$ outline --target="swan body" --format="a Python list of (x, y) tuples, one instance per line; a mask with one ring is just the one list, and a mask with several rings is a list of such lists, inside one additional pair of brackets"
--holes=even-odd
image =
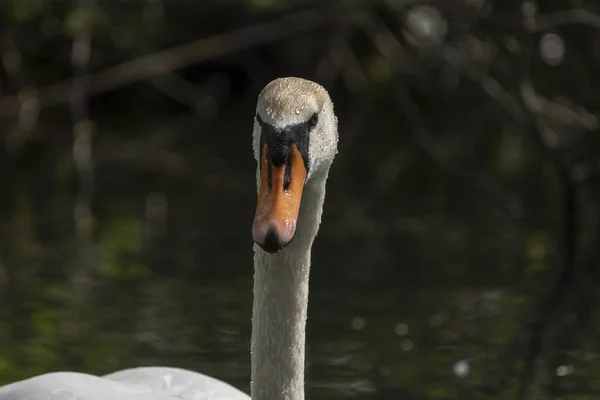
[(72, 372), (58, 372), (48, 373), (4, 386), (0, 390), (0, 399), (5, 400), (178, 400), (184, 399), (195, 400), (246, 400), (251, 399), (248, 395), (228, 384), (214, 378), (198, 373), (176, 368), (158, 367), (142, 367), (124, 370), (100, 377), (87, 374)]
[[(313, 82), (298, 78), (279, 78), (268, 84), (259, 95), (253, 133), (253, 150), (258, 163), (257, 172), (258, 201), (252, 232), (254, 243), (254, 292), (251, 349), (251, 398), (257, 400), (304, 400), (305, 329), (307, 313), (309, 276), (312, 245), (320, 225), (325, 195), (325, 186), (330, 167), (337, 152), (338, 133), (333, 104), (324, 88)], [(54, 372), (34, 377), (0, 387), (0, 400), (173, 400), (178, 399), (201, 400), (248, 400), (249, 396), (228, 384), (206, 375), (181, 369), (162, 367), (142, 367), (118, 371), (101, 377), (73, 372)]]

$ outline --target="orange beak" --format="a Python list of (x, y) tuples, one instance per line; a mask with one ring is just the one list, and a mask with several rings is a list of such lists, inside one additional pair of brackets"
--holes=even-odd
[[(291, 164), (290, 179), (288, 187), (284, 187), (286, 164), (277, 167), (269, 164), (269, 149), (265, 143), (261, 163), (261, 184), (252, 231), (254, 242), (260, 246), (263, 250), (269, 253), (276, 253), (290, 243), (295, 234), (302, 194), (307, 172), (301, 154), (294, 143), (290, 148), (288, 156)], [(271, 168), (271, 185), (269, 185), (269, 168)]]

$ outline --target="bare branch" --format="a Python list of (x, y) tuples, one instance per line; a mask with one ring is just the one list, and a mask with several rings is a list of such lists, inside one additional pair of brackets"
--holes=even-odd
[[(106, 69), (95, 74), (90, 77), (88, 91), (90, 95), (106, 92), (125, 85), (140, 81), (190, 65), (264, 43), (270, 42), (295, 33), (313, 30), (323, 25), (332, 18), (337, 7), (330, 4), (321, 7), (284, 16), (273, 21), (239, 29), (175, 47), (133, 60)], [(71, 79), (39, 89), (40, 107), (54, 106), (68, 102), (72, 88)], [(13, 117), (18, 111), (19, 105), (18, 96), (10, 96), (0, 99), (0, 118)]]
[(197, 104), (198, 96), (197, 96), (199, 89), (196, 85), (184, 79), (175, 73), (170, 72), (153, 78), (151, 80), (152, 85), (157, 89), (172, 99), (182, 104), (188, 106), (192, 111), (197, 111)]
[(351, 47), (345, 41), (340, 41), (332, 50), (331, 60), (337, 69), (341, 71), (345, 82), (349, 90), (356, 92), (365, 92), (369, 86), (369, 82), (368, 79), (361, 68), (360, 63)]
[[(575, 109), (566, 105), (562, 105), (548, 100), (536, 92), (531, 81), (528, 80), (521, 83), (520, 90), (523, 101), (529, 111), (536, 115), (540, 115), (549, 120), (563, 127), (591, 130), (597, 129), (600, 125), (598, 117), (581, 107)], [(557, 147), (560, 143), (548, 143), (547, 137), (545, 139), (550, 147)]]
[(0, 54), (3, 65), (10, 82), (17, 92), (18, 110), (18, 126), (9, 133), (8, 138), (8, 145), (12, 152), (20, 148), (23, 143), (27, 140), (29, 133), (33, 131), (37, 125), (39, 109), (39, 100), (35, 91), (31, 89), (31, 85), (23, 71), (22, 56), (18, 48), (14, 43), (11, 33), (6, 32), (2, 36), (0, 46)]
[(378, 50), (385, 58), (394, 69), (400, 69), (414, 71), (418, 69), (412, 61), (413, 58), (385, 24), (381, 19), (372, 18), (370, 23), (365, 27), (365, 32)]
[(507, 90), (494, 78), (490, 75), (482, 68), (474, 64), (466, 64), (464, 67), (464, 72), (473, 80), (479, 83), (486, 94), (506, 110), (519, 122), (524, 116), (523, 109), (519, 103), (508, 90)]
[(584, 9), (573, 9), (571, 10), (561, 11), (536, 17), (533, 22), (533, 31), (540, 31), (549, 30), (561, 25), (574, 24), (581, 24), (586, 25), (600, 30), (600, 16)]
[(72, 278), (72, 294), (73, 300), (71, 312), (67, 314), (63, 327), (67, 335), (79, 335), (82, 328), (79, 317), (84, 305), (89, 301), (94, 259), (92, 252), (92, 236), (94, 219), (92, 209), (92, 202), (94, 182), (92, 151), (93, 130), (88, 111), (88, 69), (91, 52), (91, 22), (94, 4), (94, 0), (79, 0), (79, 11), (76, 29), (74, 33), (71, 57), (73, 72), (73, 78), (71, 96), (71, 111), (73, 122), (73, 137), (72, 154), (79, 183), (78, 192), (75, 201), (73, 212), (75, 227), (75, 233), (79, 255)]

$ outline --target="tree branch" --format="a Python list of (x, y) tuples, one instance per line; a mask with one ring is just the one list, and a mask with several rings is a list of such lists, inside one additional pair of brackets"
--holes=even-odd
[(533, 31), (539, 31), (550, 30), (557, 27), (557, 26), (569, 24), (580, 24), (587, 25), (594, 28), (600, 29), (600, 16), (584, 9), (574, 9), (570, 10), (560, 11), (536, 17), (533, 24)]
[[(125, 85), (144, 80), (180, 68), (261, 44), (270, 42), (292, 34), (313, 30), (326, 24), (334, 15), (334, 11), (338, 8), (337, 3), (287, 15), (272, 21), (239, 29), (171, 48), (111, 67), (90, 76), (88, 90), (89, 96), (109, 91)], [(72, 80), (67, 80), (33, 91), (38, 93), (41, 108), (59, 105), (68, 102), (73, 86)], [(19, 107), (19, 98), (15, 95), (0, 98), (0, 118), (12, 117), (18, 113)]]

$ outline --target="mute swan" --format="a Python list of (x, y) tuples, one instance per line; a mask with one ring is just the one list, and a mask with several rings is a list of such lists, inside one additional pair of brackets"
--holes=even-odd
[[(258, 163), (257, 174), (258, 201), (252, 231), (254, 246), (254, 292), (251, 349), (252, 400), (304, 400), (305, 325), (308, 301), (308, 286), (312, 243), (317, 234), (322, 214), (326, 182), (330, 167), (337, 152), (338, 132), (332, 101), (324, 88), (313, 82), (298, 78), (280, 78), (269, 83), (259, 95), (253, 131), (253, 150)], [(250, 399), (246, 394), (227, 384), (211, 377), (182, 369), (162, 367), (142, 367), (119, 371), (102, 377), (72, 372), (49, 373), (0, 387), (0, 400), (84, 399), (89, 400), (162, 400), (187, 399), (225, 400)]]

